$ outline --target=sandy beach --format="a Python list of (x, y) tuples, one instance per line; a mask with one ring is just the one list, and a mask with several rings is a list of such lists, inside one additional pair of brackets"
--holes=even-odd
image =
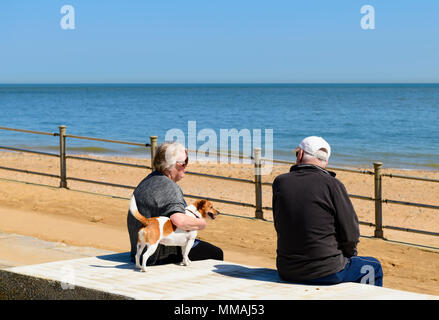
[[(133, 189), (111, 187), (68, 180), (68, 189), (59, 189), (59, 179), (5, 170), (0, 170), (0, 231), (33, 236), (45, 240), (122, 252), (129, 251), (129, 241), (126, 226), (126, 218), (128, 207), (128, 199)], [(361, 236), (359, 246), (359, 256), (374, 256), (380, 260), (384, 269), (384, 287), (439, 295), (439, 251), (430, 247), (439, 248), (439, 237), (383, 229), (386, 240), (372, 239), (373, 227), (360, 226)], [(276, 235), (272, 222), (271, 210), (264, 210), (265, 221), (233, 217), (228, 214), (254, 218), (254, 208), (217, 203), (213, 204), (224, 214), (209, 223), (207, 228), (199, 233), (200, 238), (223, 248), (226, 260), (264, 267), (275, 268)], [(179, 184), (185, 194), (216, 198), (254, 204), (254, 184), (208, 178), (188, 174)], [(146, 169), (118, 166), (86, 161), (67, 159), (67, 176), (126, 185), (135, 187), (150, 171)], [(383, 198), (435, 205), (439, 205), (439, 183), (383, 177)], [(383, 204), (383, 225), (439, 232), (439, 211), (435, 210), (391, 204)], [(59, 174), (59, 158), (19, 153), (0, 152), (0, 166), (55, 174)], [(236, 178), (253, 179), (253, 166), (243, 164), (202, 164), (190, 163), (187, 171), (206, 173)], [(373, 197), (373, 176), (337, 171), (337, 176), (345, 185), (350, 194)], [(351, 199), (360, 221), (374, 223), (374, 201)], [(439, 171), (395, 170), (384, 168), (384, 172), (439, 179)], [(274, 177), (289, 170), (289, 165), (275, 165), (270, 175), (263, 176), (263, 182), (272, 182)], [(106, 157), (107, 160), (149, 165), (149, 159)], [(271, 186), (263, 186), (263, 207), (271, 207)], [(186, 197), (186, 202), (192, 202), (194, 198)], [(423, 246), (413, 246), (405, 243), (415, 243)]]

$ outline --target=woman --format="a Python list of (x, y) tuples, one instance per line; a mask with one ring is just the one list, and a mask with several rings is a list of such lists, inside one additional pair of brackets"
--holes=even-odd
[[(178, 228), (185, 230), (203, 230), (206, 226), (206, 221), (201, 218), (195, 218), (184, 214), (187, 205), (184, 199), (183, 194), (180, 188), (176, 183), (184, 177), (186, 168), (188, 163), (188, 156), (187, 151), (184, 146), (176, 142), (171, 143), (165, 142), (157, 147), (156, 154), (153, 160), (155, 170), (140, 182), (134, 191), (134, 194), (139, 212), (146, 217), (151, 217), (164, 216), (169, 217), (172, 223)], [(197, 238), (189, 254), (190, 261), (209, 259), (223, 260), (223, 251), (219, 248)], [(148, 258), (147, 265), (152, 265), (182, 262), (181, 247), (159, 245), (155, 253)], [(131, 245), (131, 259), (134, 263), (137, 249), (137, 243), (138, 231), (143, 225), (128, 212), (127, 223)]]

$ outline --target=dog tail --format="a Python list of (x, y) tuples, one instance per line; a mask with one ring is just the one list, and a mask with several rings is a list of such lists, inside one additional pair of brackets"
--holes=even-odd
[(148, 221), (149, 219), (140, 214), (137, 207), (136, 202), (134, 195), (133, 194), (130, 200), (130, 205), (129, 210), (132, 215), (140, 222), (142, 223), (142, 225), (146, 226), (150, 223)]

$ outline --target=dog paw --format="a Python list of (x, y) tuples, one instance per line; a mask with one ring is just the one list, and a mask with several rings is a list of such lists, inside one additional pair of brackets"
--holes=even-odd
[(189, 266), (191, 263), (191, 261), (189, 260), (186, 260), (182, 261), (180, 265), (185, 266)]

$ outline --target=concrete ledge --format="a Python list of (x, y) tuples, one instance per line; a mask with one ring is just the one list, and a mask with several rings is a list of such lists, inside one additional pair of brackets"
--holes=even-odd
[(115, 300), (128, 299), (130, 298), (121, 296), (111, 293), (78, 286), (68, 290), (64, 289), (65, 285), (58, 281), (46, 279), (25, 275), (14, 272), (10, 272), (6, 270), (0, 270), (0, 300)]
[(238, 300), (339, 299), (439, 299), (439, 296), (420, 294), (354, 283), (346, 283), (330, 286), (311, 286), (287, 283), (281, 280), (275, 270), (213, 260), (195, 261), (188, 267), (173, 264), (149, 267), (146, 273), (138, 271), (129, 259), (129, 253), (121, 253), (17, 267), (0, 270), (0, 298), (5, 299), (111, 299), (178, 300)]

